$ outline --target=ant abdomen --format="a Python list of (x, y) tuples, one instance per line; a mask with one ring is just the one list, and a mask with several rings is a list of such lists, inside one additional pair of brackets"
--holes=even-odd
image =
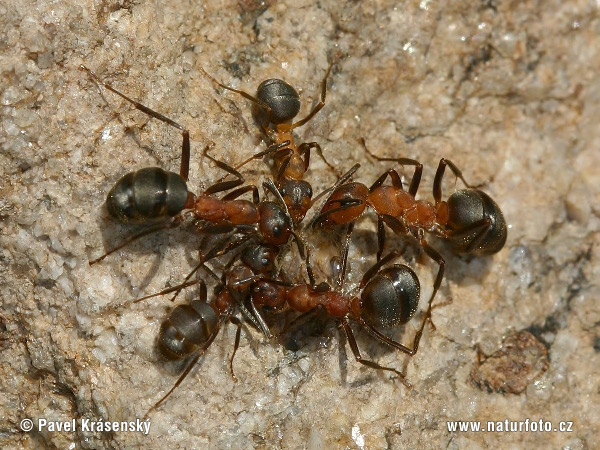
[(162, 322), (159, 335), (158, 344), (158, 348), (160, 352), (166, 359), (173, 360), (177, 360), (182, 359), (190, 355), (201, 346), (206, 344), (214, 333), (218, 323), (218, 316), (214, 308), (209, 304), (202, 301), (196, 300), (188, 304), (180, 305), (173, 309), (167, 318)]
[(107, 196), (106, 205), (110, 215), (121, 222), (128, 223), (142, 223), (164, 219), (175, 216), (183, 210), (188, 199), (188, 192), (186, 183), (180, 175), (173, 172), (169, 172), (157, 167), (148, 167), (125, 175), (116, 183)]
[(455, 191), (447, 200), (449, 216), (447, 226), (453, 232), (449, 236), (450, 243), (456, 253), (477, 256), (491, 255), (501, 250), (507, 240), (507, 226), (501, 210), (497, 204), (483, 191), (476, 189), (466, 189)]
[(299, 112), (301, 104), (298, 92), (290, 85), (280, 79), (269, 79), (262, 82), (258, 87), (256, 97), (261, 101), (268, 105), (272, 110), (264, 112), (268, 114), (269, 121), (274, 124), (281, 124), (292, 120)]
[(382, 270), (369, 281), (362, 292), (360, 304), (360, 310), (362, 318), (371, 325), (377, 327), (390, 327), (408, 322), (416, 313), (420, 297), (420, 284), (417, 276), (411, 268), (405, 265), (396, 264)]

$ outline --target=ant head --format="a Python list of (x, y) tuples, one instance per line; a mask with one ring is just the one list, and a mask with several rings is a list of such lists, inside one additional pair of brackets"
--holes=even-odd
[(318, 216), (315, 220), (314, 224), (322, 227), (328, 229), (339, 225), (351, 223), (362, 214), (367, 205), (366, 201), (369, 191), (367, 187), (361, 183), (351, 182), (338, 187), (332, 192), (327, 201), (323, 206)]
[(396, 264), (380, 271), (368, 282), (362, 292), (360, 303), (360, 314), (368, 324), (377, 327), (389, 327), (408, 322), (415, 314), (418, 306), (420, 295), (420, 283), (414, 271), (409, 266)]
[(286, 299), (285, 297), (287, 290), (285, 287), (269, 281), (262, 280), (255, 283), (252, 288), (252, 300), (254, 303), (263, 307), (274, 309), (281, 309), (285, 304)]
[(256, 274), (265, 274), (274, 272), (275, 268), (275, 260), (279, 251), (278, 247), (271, 245), (250, 245), (243, 250), (241, 256), (242, 262), (246, 265)]
[(499, 206), (483, 191), (476, 189), (465, 189), (454, 192), (448, 199), (448, 218), (447, 225), (453, 232), (449, 239), (455, 253), (476, 256), (485, 256), (494, 254), (502, 249), (507, 239), (507, 228), (505, 220)]
[(279, 124), (291, 121), (298, 113), (300, 109), (300, 101), (298, 92), (290, 85), (284, 81), (279, 79), (269, 79), (262, 82), (258, 87), (256, 97), (271, 108), (270, 112), (264, 111), (268, 116), (269, 121), (274, 124)]
[(264, 201), (260, 203), (259, 210), (260, 219), (259, 226), (259, 230), (265, 242), (272, 245), (282, 245), (287, 242), (292, 232), (292, 225), (289, 216), (282, 206), (274, 202), (268, 201)]
[(231, 296), (238, 301), (243, 301), (252, 285), (253, 274), (251, 268), (243, 265), (235, 265), (229, 269), (226, 274), (226, 288)]
[(304, 180), (293, 180), (289, 179), (284, 181), (280, 188), (280, 192), (288, 209), (292, 220), (295, 224), (301, 222), (310, 206), (313, 192), (310, 184)]

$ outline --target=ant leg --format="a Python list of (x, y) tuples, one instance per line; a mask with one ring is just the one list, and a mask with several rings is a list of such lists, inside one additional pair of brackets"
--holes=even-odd
[(402, 221), (395, 217), (387, 214), (378, 215), (378, 247), (377, 260), (379, 261), (384, 250), (385, 244), (385, 227), (382, 225), (385, 224), (391, 228), (394, 233), (398, 235), (405, 235), (409, 234), (408, 229)]
[(382, 216), (378, 215), (377, 231), (378, 247), (378, 251), (376, 256), (378, 261), (380, 261), (385, 247), (386, 234), (385, 229), (385, 224), (384, 220)]
[(385, 223), (391, 228), (393, 232), (399, 235), (406, 235), (410, 233), (407, 228), (403, 222), (397, 218), (390, 215), (384, 214), (380, 216)]
[[(184, 280), (184, 284), (188, 282), (191, 277), (201, 268), (206, 267), (205, 264), (208, 261), (212, 259), (223, 255), (233, 250), (241, 245), (247, 241), (247, 239), (242, 239), (238, 241), (233, 241), (229, 242), (220, 249), (213, 249), (206, 254), (192, 271), (188, 274)], [(182, 289), (182, 288), (177, 290), (171, 300), (172, 303), (176, 298)]]
[(235, 169), (222, 161), (218, 160), (207, 153), (211, 145), (207, 145), (203, 151), (203, 155), (212, 161), (218, 167), (222, 169), (235, 176), (236, 180), (218, 182), (214, 184), (205, 190), (204, 194), (208, 195), (227, 190), (231, 189), (235, 187), (239, 186), (244, 183), (244, 179), (242, 175)]
[[(251, 322), (256, 328), (260, 330), (270, 339), (270, 331), (264, 322), (264, 318), (263, 320), (261, 315), (260, 317), (263, 322), (262, 326), (254, 315), (254, 313), (248, 310), (243, 304), (238, 302), (237, 306), (245, 318)], [(254, 310), (256, 308), (253, 308), (253, 312)], [(266, 334), (269, 333), (269, 335)]]
[(261, 330), (267, 339), (272, 339), (272, 334), (263, 316), (257, 308), (254, 302), (250, 300), (250, 304), (252, 312), (249, 317), (253, 317), (249, 320), (251, 320), (257, 328)]
[(212, 343), (217, 335), (220, 329), (222, 319), (217, 324), (213, 332), (201, 349), (198, 350), (196, 354), (180, 376), (172, 388), (157, 402), (147, 411), (143, 418), (144, 419), (154, 410), (158, 408), (185, 379), (199, 359), (204, 353)]
[(403, 190), (402, 182), (400, 177), (396, 170), (390, 168), (379, 177), (373, 184), (369, 189), (369, 192), (371, 192), (378, 187), (382, 185), (385, 180), (388, 176), (391, 178), (393, 186), (398, 189)]
[(331, 191), (336, 189), (348, 181), (360, 167), (360, 163), (357, 163), (349, 170), (338, 179), (334, 185), (324, 190), (315, 197), (313, 199), (311, 202), (311, 207), (323, 196), (327, 193)]
[(228, 201), (233, 200), (237, 198), (247, 192), (252, 191), (253, 202), (256, 206), (260, 203), (258, 188), (254, 185), (248, 185), (237, 189), (231, 192), (224, 196), (222, 200)]
[(321, 146), (316, 142), (311, 142), (309, 143), (303, 143), (299, 145), (298, 150), (300, 153), (305, 155), (304, 161), (304, 165), (305, 171), (308, 170), (310, 158), (310, 149), (315, 148), (319, 155), (326, 165), (332, 170), (335, 175), (339, 177), (339, 174), (333, 165), (328, 162), (324, 156)]
[(314, 274), (310, 261), (310, 251), (307, 247), (306, 252), (306, 258), (305, 260), (306, 268), (309, 279), (310, 286), (313, 287), (315, 286), (315, 279)]
[(101, 261), (111, 254), (119, 250), (140, 238), (159, 231), (168, 229), (176, 227), (180, 224), (180, 220), (175, 220), (168, 223), (155, 226), (146, 229), (137, 234), (134, 235), (127, 239), (123, 242), (96, 259), (89, 261), (90, 266), (95, 264)]
[(458, 167), (451, 161), (447, 159), (442, 158), (442, 159), (450, 168), (454, 175), (462, 180), (466, 187), (470, 188), (474, 187), (467, 183), (462, 174), (462, 171), (458, 169)]
[(321, 83), (321, 94), (320, 101), (306, 117), (292, 124), (289, 129), (292, 130), (303, 125), (309, 121), (324, 107), (326, 98), (327, 79), (334, 64), (331, 64), (328, 69)]
[(234, 345), (234, 349), (230, 359), (230, 372), (234, 382), (238, 381), (234, 373), (233, 366), (233, 361), (236, 353), (239, 347), (240, 339), (241, 335), (242, 325), (241, 321), (236, 317), (230, 315), (229, 321), (234, 324), (237, 328)]
[(458, 230), (450, 230), (446, 232), (446, 237), (467, 237), (475, 232), (476, 233), (465, 248), (465, 253), (469, 253), (476, 248), (486, 235), (488, 231), (491, 226), (491, 221), (489, 217), (487, 217), (469, 225), (462, 229)]
[(363, 359), (361, 355), (352, 330), (350, 326), (346, 320), (340, 320), (341, 324), (345, 332), (352, 351), (356, 361), (364, 365), (373, 369), (390, 371), (395, 373), (399, 376), (402, 383), (408, 388), (412, 388), (412, 386), (406, 379), (405, 375), (401, 372), (396, 369), (379, 365), (379, 364), (369, 360)]
[(376, 273), (386, 264), (401, 255), (399, 251), (393, 251), (387, 255), (382, 259), (378, 261), (364, 274), (359, 287), (361, 291)]
[(305, 259), (305, 256), (308, 248), (306, 244), (302, 238), (295, 232), (291, 230), (291, 233), (295, 241), (301, 258)]
[(440, 161), (435, 175), (433, 189), (433, 194), (436, 205), (440, 203), (442, 198), (442, 181), (445, 171), (446, 166), (449, 166), (451, 170), (456, 177), (461, 179), (465, 186), (469, 188), (473, 188), (464, 178), (461, 171), (457, 167), (456, 165), (449, 160), (442, 158)]
[(346, 231), (345, 242), (342, 254), (341, 266), (340, 275), (337, 281), (337, 284), (340, 290), (343, 285), (345, 279), (347, 267), (347, 262), (349, 251), (351, 234), (352, 234), (354, 226), (354, 222), (349, 223)]
[[(419, 161), (409, 158), (390, 158), (377, 156), (370, 151), (367, 146), (364, 138), (360, 138), (360, 142), (367, 153), (374, 158), (380, 161), (394, 161), (401, 165), (411, 165), (416, 167), (409, 187), (409, 194), (414, 197), (418, 190), (422, 176), (423, 166)], [(402, 189), (402, 183), (395, 180), (392, 175), (392, 182), (394, 187)], [(377, 181), (371, 188), (372, 189), (378, 186)], [(382, 176), (383, 178), (379, 184), (380, 185), (385, 180), (385, 176)]]
[(270, 115), (271, 111), (271, 107), (264, 102), (242, 90), (235, 89), (224, 84), (215, 79), (214, 77), (207, 73), (204, 69), (200, 67), (200, 71), (211, 80), (216, 84), (222, 88), (227, 90), (238, 94), (262, 108)]
[(150, 298), (151, 298), (167, 294), (175, 291), (184, 289), (188, 287), (196, 284), (200, 284), (204, 287), (204, 291), (206, 291), (206, 287), (203, 280), (197, 280), (195, 281), (191, 281), (180, 284), (153, 294), (148, 295), (137, 299), (132, 302), (134, 304)]
[(188, 180), (190, 155), (190, 142), (189, 131), (176, 122), (132, 99), (118, 91), (109, 84), (104, 82), (91, 70), (84, 65), (80, 65), (80, 70), (85, 70), (93, 80), (108, 90), (114, 93), (130, 103), (137, 109), (152, 117), (157, 119), (174, 127), (181, 131), (183, 137), (180, 170), (180, 176), (186, 181)]
[(281, 334), (285, 333), (289, 334), (297, 330), (302, 327), (306, 323), (313, 323), (318, 320), (325, 318), (327, 314), (325, 306), (319, 304), (310, 310), (293, 319), (290, 323), (285, 326), (284, 330), (282, 330)]
[[(441, 285), (444, 273), (445, 262), (441, 255), (436, 250), (429, 246), (425, 240), (421, 238), (420, 243), (427, 255), (438, 263), (439, 267), (437, 275), (434, 282), (433, 291), (429, 300), (428, 305), (421, 324), (414, 338), (413, 342), (412, 349), (405, 346), (389, 338), (381, 333), (371, 325), (367, 323), (361, 318), (358, 319), (359, 323), (372, 335), (381, 341), (413, 357), (418, 351), (419, 345), (426, 323), (431, 321), (431, 313), (433, 309), (433, 303), (435, 296)], [(367, 276), (371, 277), (383, 266), (382, 261), (388, 262), (393, 257), (399, 256), (397, 252), (392, 252), (366, 273), (361, 284), (361, 290), (366, 283), (365, 279)]]
[(196, 284), (200, 284), (201, 291), (201, 298), (204, 298), (206, 303), (206, 287), (202, 280), (198, 280), (196, 281), (188, 282), (164, 290), (156, 293), (139, 298), (133, 301), (129, 301), (108, 307), (103, 311), (116, 313), (126, 306), (137, 303), (150, 298), (155, 297), (169, 293), (174, 291), (178, 289), (182, 289)]
[[(432, 293), (428, 305), (424, 320), (422, 324), (418, 335), (419, 340), (425, 325), (425, 321), (431, 321), (431, 313), (433, 309), (433, 303), (435, 296), (441, 285), (443, 279), (445, 266), (445, 261), (441, 255), (423, 239), (421, 237), (420, 243), (426, 254), (439, 265), (438, 272), (435, 279)], [(416, 352), (418, 348), (418, 341), (415, 337), (414, 351)]]
[[(432, 311), (438, 308), (447, 306), (453, 304), (453, 299), (450, 297), (444, 301), (440, 303), (436, 303), (432, 308)], [(434, 331), (438, 329), (437, 328), (431, 317), (430, 317), (429, 321), (430, 325)]]
[[(243, 302), (238, 302), (237, 305), (246, 319), (252, 322), (255, 327), (263, 332), (267, 339), (272, 339), (272, 334), (265, 320), (256, 305), (253, 299), (251, 299), (247, 302), (250, 304), (250, 311)], [(266, 281), (275, 284), (289, 286), (289, 284), (253, 275), (251, 277), (233, 282), (230, 286), (233, 287), (240, 286), (249, 283), (254, 284), (261, 281)], [(233, 263), (238, 258), (234, 258), (229, 262)], [(228, 270), (224, 268), (224, 276)], [(232, 266), (228, 263), (228, 267)], [(225, 284), (224, 280), (221, 284)]]
[[(291, 142), (288, 140), (278, 144), (273, 144), (269, 146), (266, 150), (259, 152), (251, 156), (234, 167), (235, 170), (238, 170), (253, 160), (258, 159), (263, 157), (274, 153), (283, 148), (287, 147)], [(225, 180), (229, 173), (228, 173), (216, 181), (217, 184)]]

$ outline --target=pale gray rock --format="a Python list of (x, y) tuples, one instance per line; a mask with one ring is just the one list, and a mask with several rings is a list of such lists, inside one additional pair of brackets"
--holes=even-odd
[[(62, 2), (7, 0), (0, 5), (0, 99), (2, 111), (0, 127), (0, 299), (0, 448), (489, 448), (593, 448), (600, 421), (598, 378), (599, 357), (600, 201), (600, 22), (597, 1), (476, 2), (308, 1), (138, 2)], [(178, 171), (181, 133), (145, 115), (95, 84), (78, 66), (84, 64), (121, 91), (189, 128), (193, 140), (189, 187), (199, 193), (222, 173), (201, 156), (203, 146), (215, 142), (214, 155), (233, 164), (265, 148), (251, 115), (249, 101), (218, 89), (200, 72), (201, 67), (227, 84), (253, 93), (260, 80), (283, 77), (300, 91), (303, 115), (318, 101), (320, 81), (334, 58), (325, 108), (297, 133), (300, 140), (320, 142), (327, 159), (342, 173), (356, 162), (363, 164), (355, 179), (369, 185), (390, 165), (368, 157), (357, 140), (364, 136), (371, 151), (380, 156), (417, 158), (425, 167), (419, 198), (430, 199), (434, 173), (441, 156), (455, 161), (471, 184), (480, 185), (501, 207), (509, 227), (508, 244), (494, 257), (469, 259), (453, 257), (442, 243), (431, 240), (448, 261), (438, 303), (451, 302), (434, 310), (435, 330), (427, 326), (418, 354), (413, 359), (384, 347), (362, 332), (357, 339), (365, 357), (404, 370), (414, 389), (408, 390), (396, 377), (360, 366), (332, 323), (320, 336), (304, 338), (297, 353), (247, 327), (234, 362), (238, 383), (232, 381), (228, 367), (236, 328), (227, 326), (188, 378), (160, 408), (150, 414), (151, 433), (83, 431), (81, 421), (136, 421), (174, 384), (183, 366), (160, 361), (155, 349), (157, 330), (172, 304), (161, 296), (133, 305), (118, 306), (180, 282), (195, 264), (200, 238), (190, 229), (173, 230), (140, 240), (91, 267), (87, 263), (130, 235), (132, 228), (109, 221), (103, 206), (107, 192), (124, 173), (152, 165)], [(549, 368), (518, 395), (491, 393), (474, 386), (470, 374), (477, 362), (476, 344), (487, 356), (496, 353), (505, 337), (529, 329), (548, 348)], [(572, 432), (448, 432), (447, 421), (506, 421), (574, 421)], [(376, 257), (375, 218), (368, 213), (358, 221), (346, 287), (350, 292)], [(425, 299), (430, 294), (436, 266), (404, 240), (390, 235), (390, 247), (407, 245), (406, 260), (418, 271)], [(309, 235), (319, 281), (326, 281), (339, 237)], [(78, 422), (77, 430), (22, 432), (18, 426), (23, 418)], [(307, 177), (317, 194), (337, 179), (315, 153)], [(258, 183), (272, 173), (258, 160), (243, 168), (247, 181)], [(404, 343), (413, 339), (413, 325), (392, 334)], [(463, 185), (448, 174), (444, 186), (445, 196)], [(411, 167), (400, 172), (410, 180)], [(179, 302), (195, 295), (192, 288)]]

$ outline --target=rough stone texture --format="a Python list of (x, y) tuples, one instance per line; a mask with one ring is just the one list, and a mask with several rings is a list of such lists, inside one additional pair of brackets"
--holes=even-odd
[[(2, 300), (0, 335), (0, 447), (5, 448), (342, 448), (591, 448), (599, 435), (600, 293), (600, 127), (600, 20), (596, 1), (292, 1), (149, 2), (133, 1), (61, 2), (9, 0), (0, 3), (1, 89), (0, 291)], [(365, 137), (371, 151), (380, 155), (418, 158), (426, 167), (419, 195), (428, 199), (439, 157), (452, 158), (472, 184), (481, 184), (502, 208), (510, 228), (507, 246), (494, 257), (467, 260), (455, 257), (433, 240), (448, 262), (438, 301), (453, 303), (434, 310), (435, 332), (428, 326), (418, 354), (413, 359), (387, 349), (361, 333), (357, 340), (364, 354), (381, 364), (405, 369), (414, 389), (409, 390), (395, 377), (355, 364), (346, 342), (332, 326), (293, 353), (247, 328), (234, 364), (240, 381), (234, 384), (227, 369), (235, 328), (227, 327), (188, 379), (160, 409), (151, 414), (151, 433), (20, 432), (22, 418), (136, 420), (174, 384), (182, 365), (161, 363), (154, 346), (158, 328), (171, 304), (162, 296), (119, 309), (114, 307), (181, 281), (194, 264), (200, 239), (188, 230), (174, 230), (144, 239), (91, 267), (87, 263), (132, 232), (108, 220), (102, 204), (109, 189), (124, 173), (154, 164), (175, 171), (179, 164), (180, 132), (138, 112), (111, 93), (98, 88), (78, 66), (83, 63), (119, 89), (189, 128), (193, 140), (190, 186), (197, 192), (221, 175), (199, 153), (210, 140), (216, 143), (215, 156), (233, 163), (264, 148), (245, 99), (218, 90), (199, 72), (201, 67), (228, 84), (253, 92), (262, 79), (281, 76), (301, 91), (304, 115), (318, 99), (318, 86), (331, 60), (337, 57), (324, 110), (298, 133), (301, 139), (320, 142), (329, 161), (342, 172), (358, 161), (364, 164), (355, 178), (369, 184), (390, 165), (368, 158), (356, 139)], [(505, 336), (528, 328), (548, 347), (549, 369), (519, 395), (492, 393), (474, 387), (469, 376), (477, 361), (476, 343), (486, 355), (496, 352)], [(572, 433), (502, 433), (448, 432), (447, 420), (574, 421)], [(357, 225), (347, 289), (374, 260), (374, 220), (368, 213)], [(315, 154), (308, 177), (317, 193), (336, 179)], [(425, 299), (431, 290), (435, 264), (408, 256), (420, 277)], [(314, 263), (325, 275), (336, 246), (319, 246)], [(250, 182), (271, 175), (263, 162), (254, 162), (243, 171)], [(410, 326), (394, 336), (408, 343), (415, 330)], [(447, 176), (445, 193), (454, 189), (454, 177)], [(317, 233), (309, 241), (328, 240)]]

